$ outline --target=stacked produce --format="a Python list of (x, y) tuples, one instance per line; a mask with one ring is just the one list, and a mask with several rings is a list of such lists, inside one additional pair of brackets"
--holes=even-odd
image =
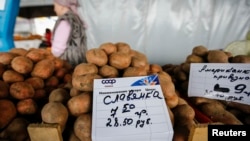
[[(188, 99), (188, 102), (209, 118), (207, 119), (202, 119), (198, 122), (218, 122), (224, 124), (237, 124), (235, 125), (249, 124), (249, 119), (250, 115), (249, 111), (250, 107), (249, 105), (242, 104), (234, 102), (228, 102), (220, 100), (211, 99), (200, 97), (188, 97), (187, 94), (188, 85), (189, 77), (190, 64), (193, 63), (250, 63), (250, 57), (246, 55), (237, 55), (233, 57), (231, 53), (221, 50), (209, 50), (203, 46), (197, 46), (193, 48), (193, 49), (191, 54), (187, 56), (185, 61), (179, 65), (165, 64), (167, 65), (162, 66), (164, 71), (170, 74), (175, 84), (177, 90), (181, 93), (181, 97)], [(195, 119), (199, 119), (198, 117)]]
[(48, 95), (51, 91), (57, 88), (62, 87), (66, 84), (71, 81), (72, 68), (68, 63), (60, 59), (53, 56), (48, 50), (42, 49), (33, 49), (27, 50), (20, 48), (14, 48), (8, 52), (1, 52), (0, 55), (0, 123), (0, 139), (7, 139), (15, 141), (19, 141), (29, 140), (28, 134), (26, 129), (29, 123), (37, 122), (41, 122), (41, 108), (46, 102), (47, 104)]

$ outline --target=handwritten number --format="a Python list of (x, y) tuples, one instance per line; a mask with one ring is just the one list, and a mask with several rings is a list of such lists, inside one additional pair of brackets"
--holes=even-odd
[(110, 116), (114, 117), (115, 116), (118, 109), (118, 105), (114, 110), (112, 107), (111, 111), (111, 115)]
[(112, 127), (111, 122), (111, 118), (108, 118), (108, 122), (106, 123), (106, 127)]
[(239, 84), (235, 86), (235, 91), (236, 89), (235, 93), (241, 93), (245, 90), (246, 86), (245, 84)]
[(119, 126), (118, 119), (119, 118), (115, 117), (115, 121), (114, 126), (117, 127)]

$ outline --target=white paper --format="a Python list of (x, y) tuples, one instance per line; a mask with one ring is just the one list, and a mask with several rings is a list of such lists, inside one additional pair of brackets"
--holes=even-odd
[(136, 77), (121, 78), (103, 79), (95, 79), (94, 82), (93, 113), (92, 126), (92, 140), (95, 141), (152, 141), (172, 141), (173, 133), (172, 125), (163, 95), (161, 90), (157, 74), (152, 76)]
[(228, 101), (231, 101), (250, 105), (250, 65), (248, 64), (225, 63), (192, 63), (191, 66), (189, 78), (188, 95), (188, 96), (193, 97), (203, 97)]

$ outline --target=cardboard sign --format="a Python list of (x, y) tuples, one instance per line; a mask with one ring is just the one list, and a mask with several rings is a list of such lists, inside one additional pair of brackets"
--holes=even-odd
[(191, 66), (189, 80), (188, 92), (188, 96), (193, 97), (202, 97), (221, 100), (236, 102), (250, 105), (250, 65), (248, 64), (225, 63), (192, 63)]
[(93, 110), (92, 117), (92, 141), (139, 141), (172, 141), (173, 133), (172, 125), (163, 95), (161, 89), (157, 75), (153, 75), (151, 76), (135, 77), (119, 78), (99, 79), (95, 79), (94, 82)]

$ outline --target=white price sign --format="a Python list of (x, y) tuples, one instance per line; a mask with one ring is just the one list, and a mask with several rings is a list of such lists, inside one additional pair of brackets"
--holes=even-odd
[(202, 97), (221, 100), (237, 102), (239, 103), (246, 104), (250, 105), (250, 64), (228, 63), (192, 63), (191, 65), (189, 78), (188, 95), (188, 96), (193, 97)]
[(130, 141), (128, 140), (137, 141), (172, 141), (173, 133), (172, 125), (163, 95), (161, 89), (157, 75), (150, 75), (152, 76), (119, 78), (99, 79), (94, 80), (93, 112), (92, 117), (92, 141)]

